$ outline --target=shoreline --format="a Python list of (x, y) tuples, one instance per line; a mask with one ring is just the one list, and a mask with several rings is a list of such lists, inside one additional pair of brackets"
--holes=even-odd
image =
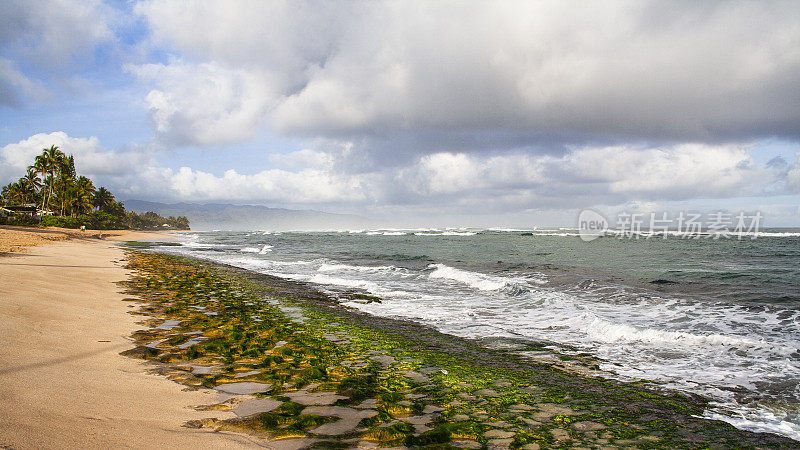
[(54, 243), (72, 241), (80, 241), (91, 242), (103, 240), (114, 242), (121, 242), (134, 240), (151, 241), (156, 239), (171, 240), (170, 232), (160, 231), (118, 230), (94, 230), (88, 229), (84, 231), (76, 229), (49, 227), (44, 228), (1, 225), (0, 230), (0, 257), (27, 254), (31, 248)]
[[(288, 438), (330, 441), (420, 446), (425, 443), (502, 448), (540, 448), (565, 445), (612, 446), (697, 446), (703, 442), (727, 447), (756, 446), (800, 447), (798, 442), (779, 435), (738, 430), (724, 422), (697, 418), (707, 404), (704, 398), (667, 391), (656, 391), (644, 385), (584, 376), (557, 369), (550, 365), (523, 360), (511, 352), (484, 348), (478, 342), (447, 335), (413, 322), (376, 317), (336, 305), (310, 286), (205, 261), (156, 253), (131, 252), (137, 274), (133, 291), (151, 298), (142, 308), (153, 320), (151, 329), (138, 336), (140, 347), (130, 355), (163, 363), (163, 370), (178, 382), (222, 389), (229, 383), (246, 382), (270, 386), (259, 398), (275, 402), (279, 412), (260, 411), (262, 415), (230, 421), (206, 421), (195, 425), (219, 431), (235, 430), (284, 440), (287, 427), (294, 433)], [(310, 425), (303, 427), (296, 416), (287, 415), (280, 408), (297, 408), (294, 414), (319, 413), (318, 421), (336, 415), (336, 408), (355, 408), (363, 413), (362, 400), (380, 417), (332, 438)], [(301, 358), (292, 363), (280, 357), (278, 367), (272, 358), (309, 346), (308, 339), (314, 339), (312, 348), (325, 347), (328, 340), (346, 353), (339, 359), (328, 360), (317, 382), (303, 381), (313, 363)], [(398, 387), (376, 386), (366, 398), (355, 395), (347, 379), (373, 376), (380, 380), (404, 379)], [(251, 316), (273, 321), (273, 328), (289, 327), (295, 332), (261, 340), (243, 337), (263, 335), (265, 330), (251, 320)], [(304, 409), (296, 404), (310, 405), (308, 395), (336, 395), (337, 401)], [(214, 341), (194, 341), (188, 350), (179, 344), (198, 334)], [(171, 323), (170, 334), (158, 329), (158, 324)], [(295, 334), (309, 337), (296, 342)], [(232, 404), (219, 404), (219, 408), (236, 407)], [(287, 325), (287, 317), (300, 322)], [(264, 360), (247, 355), (267, 355)], [(315, 358), (313, 351), (302, 358)]]
[[(261, 445), (255, 438), (232, 435), (204, 433), (182, 427), (189, 418), (207, 417), (210, 412), (197, 412), (195, 406), (217, 402), (217, 396), (204, 392), (184, 392), (181, 386), (150, 372), (153, 367), (118, 354), (132, 346), (130, 335), (139, 328), (137, 316), (132, 316), (116, 283), (125, 280), (130, 274), (120, 265), (125, 253), (113, 240), (71, 239), (27, 248), (27, 252), (0, 259), (0, 334), (5, 338), (0, 350), (0, 446), (12, 448), (105, 448), (125, 446), (156, 447), (168, 443), (177, 448), (217, 447), (240, 448)], [(135, 233), (123, 233), (111, 239), (128, 239)], [(140, 239), (153, 235), (135, 234)]]
[[(543, 448), (568, 445), (665, 447), (718, 443), (725, 447), (800, 447), (800, 443), (778, 435), (740, 431), (725, 423), (693, 417), (703, 410), (705, 399), (650, 389), (645, 385), (600, 379), (568, 372), (547, 363), (521, 359), (511, 351), (484, 348), (480, 342), (447, 335), (415, 322), (377, 317), (335, 304), (324, 294), (307, 285), (210, 262), (138, 251), (147, 244), (116, 245), (123, 241), (166, 240), (168, 233), (128, 233), (104, 239), (74, 239), (28, 248), (28, 252), (0, 259), (0, 332), (7, 340), (0, 352), (0, 401), (0, 447), (29, 448), (155, 446), (240, 448), (247, 447), (302, 448), (313, 444), (347, 449), (356, 445), (455, 445), (468, 448)], [(270, 391), (260, 394), (236, 392), (236, 385), (270, 384)]]

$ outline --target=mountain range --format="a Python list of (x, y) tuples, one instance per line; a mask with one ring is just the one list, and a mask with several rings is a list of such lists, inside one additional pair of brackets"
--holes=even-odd
[(183, 203), (168, 204), (131, 199), (123, 202), (126, 209), (141, 213), (151, 211), (163, 216), (184, 216), (188, 218), (192, 230), (204, 231), (209, 230), (238, 230), (297, 231), (359, 229), (367, 227), (369, 222), (366, 218), (355, 215), (329, 213), (312, 210), (298, 210), (275, 208), (257, 205), (250, 205)]

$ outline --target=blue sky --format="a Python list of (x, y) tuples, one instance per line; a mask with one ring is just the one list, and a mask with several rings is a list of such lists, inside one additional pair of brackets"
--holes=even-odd
[(579, 209), (623, 210), (740, 209), (764, 211), (770, 226), (800, 226), (800, 51), (800, 6), (793, 2), (608, 2), (591, 4), (562, 2), (246, 2), (157, 2), (43, 1), (5, 1), (0, 7), (0, 183), (16, 179), (40, 148), (54, 144), (77, 157), (79, 170), (125, 199), (241, 203), (355, 213), (417, 224), (525, 226), (572, 223)]

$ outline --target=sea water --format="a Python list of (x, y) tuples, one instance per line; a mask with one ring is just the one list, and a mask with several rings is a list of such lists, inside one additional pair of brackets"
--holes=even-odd
[(609, 236), (585, 243), (574, 229), (538, 230), (396, 229), (341, 232), (219, 232), (181, 234), (181, 247), (163, 247), (164, 251), (178, 252), (292, 280), (311, 283), (332, 294), (355, 290), (381, 297), (381, 303), (350, 301), (348, 305), (376, 315), (411, 319), (455, 335), (486, 340), (501, 339), (547, 343), (563, 353), (589, 353), (603, 362), (599, 365), (608, 378), (645, 379), (664, 386), (705, 395), (714, 401), (705, 416), (724, 420), (742, 429), (773, 432), (800, 438), (800, 232), (770, 230), (755, 239), (621, 239)]

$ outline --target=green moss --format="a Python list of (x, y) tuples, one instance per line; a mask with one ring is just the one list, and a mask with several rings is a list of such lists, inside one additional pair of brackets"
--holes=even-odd
[(405, 442), (411, 435), (413, 431), (413, 427), (411, 424), (404, 422), (399, 422), (389, 426), (379, 426), (366, 431), (363, 436), (363, 439), (383, 443), (392, 443)]
[[(177, 347), (187, 341), (190, 335), (173, 335), (174, 331), (152, 329), (133, 335), (140, 344), (163, 341), (158, 348), (139, 347), (124, 354), (183, 367), (187, 361), (203, 365), (222, 365), (221, 374), (174, 377), (184, 383), (212, 387), (219, 383), (236, 381), (235, 374), (251, 370), (262, 371), (245, 379), (273, 383), (272, 390), (259, 396), (271, 396), (283, 402), (276, 410), (245, 420), (217, 421), (215, 426), (243, 432), (268, 433), (273, 439), (308, 436), (309, 431), (336, 418), (301, 413), (305, 407), (280, 394), (304, 388), (316, 392), (334, 392), (345, 397), (335, 405), (356, 405), (368, 399), (376, 400), (377, 416), (361, 420), (359, 426), (366, 429), (324, 441), (338, 449), (342, 439), (369, 439), (384, 445), (410, 445), (421, 448), (446, 448), (453, 439), (466, 439), (486, 444), (485, 434), (491, 427), (473, 420), (456, 422), (453, 418), (460, 415), (486, 417), (486, 422), (499, 419), (509, 422), (515, 435), (512, 446), (517, 448), (533, 442), (543, 446), (568, 445), (554, 442), (549, 430), (555, 425), (568, 430), (573, 441), (592, 447), (592, 441), (570, 425), (576, 422), (590, 420), (603, 423), (614, 440), (630, 439), (645, 434), (657, 434), (659, 441), (636, 443), (640, 447), (701, 447), (703, 442), (721, 442), (728, 446), (742, 445), (741, 432), (722, 425), (690, 417), (701, 412), (706, 403), (679, 395), (663, 394), (649, 390), (643, 385), (582, 377), (544, 365), (521, 361), (501, 351), (493, 351), (465, 341), (450, 342), (455, 339), (420, 329), (413, 333), (373, 326), (334, 308), (296, 298), (279, 297), (255, 275), (214, 267), (186, 258), (129, 251), (129, 266), (137, 274), (124, 284), (127, 292), (142, 297), (140, 314), (150, 318), (148, 323), (159, 324), (168, 319), (181, 321), (180, 332), (201, 332), (207, 339), (184, 350)], [(533, 413), (541, 403), (561, 403), (580, 414), (559, 414), (551, 418), (552, 423), (532, 428), (520, 417), (530, 413), (510, 407), (519, 404), (530, 405)], [(429, 404), (444, 408), (431, 430), (414, 437), (413, 426), (397, 418), (421, 414)], [(285, 315), (278, 306), (300, 307), (306, 320), (302, 324)], [(400, 371), (413, 370), (428, 373), (429, 382), (414, 383)], [(385, 367), (369, 359), (374, 354), (391, 355), (398, 361)], [(499, 397), (470, 398), (474, 391), (490, 388), (500, 393)], [(334, 344), (322, 336), (326, 333), (346, 336), (349, 343)], [(684, 433), (686, 424), (692, 424), (691, 444)], [(547, 352), (547, 345), (533, 343), (528, 347)], [(276, 349), (279, 340), (286, 344)]]

